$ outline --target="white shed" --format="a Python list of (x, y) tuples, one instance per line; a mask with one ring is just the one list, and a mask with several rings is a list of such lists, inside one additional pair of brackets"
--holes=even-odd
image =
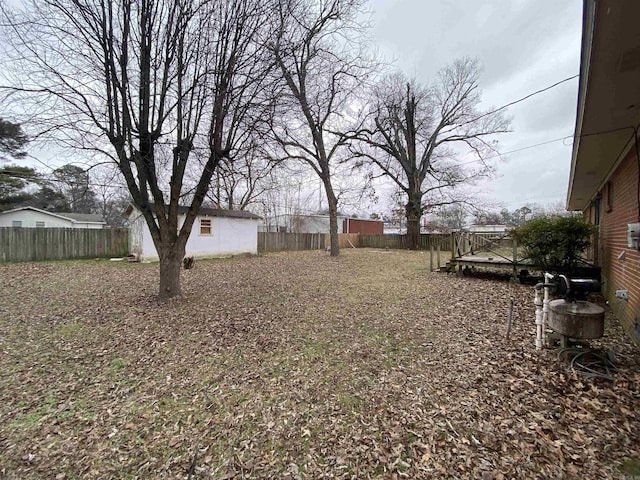
[[(208, 258), (223, 257), (242, 254), (257, 254), (257, 233), (260, 217), (250, 212), (235, 210), (228, 210), (202, 207), (193, 225), (192, 230), (186, 245), (186, 256), (192, 256), (200, 258)], [(125, 212), (128, 218), (129, 232), (129, 244), (130, 252), (138, 257), (140, 261), (155, 261), (159, 259), (152, 237), (142, 213), (131, 204)], [(183, 225), (188, 207), (179, 206), (178, 229)]]
[(28, 206), (0, 212), (0, 227), (44, 228), (65, 228), (88, 229), (101, 229), (105, 227), (106, 223), (101, 215), (93, 214), (85, 214), (62, 212), (51, 212)]

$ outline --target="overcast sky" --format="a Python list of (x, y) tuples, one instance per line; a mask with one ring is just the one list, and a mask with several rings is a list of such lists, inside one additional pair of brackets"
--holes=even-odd
[[(424, 83), (430, 83), (438, 70), (455, 59), (466, 56), (478, 58), (485, 69), (480, 83), (483, 91), (483, 108), (498, 107), (579, 73), (582, 9), (582, 0), (371, 0), (374, 27), (373, 36), (383, 54), (396, 60), (396, 65), (408, 75)], [(571, 138), (504, 156), (507, 162), (497, 162), (497, 178), (481, 185), (487, 199), (497, 201), (511, 211), (528, 203), (548, 204), (565, 201), (571, 157)], [(499, 136), (500, 152), (506, 152), (572, 135), (575, 119), (578, 79), (574, 79), (512, 107), (508, 111), (512, 119), (513, 132)]]
[[(454, 60), (465, 56), (477, 58), (484, 67), (481, 83), (483, 94), (483, 110), (498, 107), (579, 73), (582, 8), (582, 0), (370, 0), (373, 24), (372, 39), (384, 57), (395, 61), (395, 66), (421, 83), (430, 84), (440, 69)], [(505, 161), (496, 160), (497, 177), (480, 185), (485, 201), (513, 210), (529, 203), (548, 205), (565, 201), (571, 157), (571, 138), (503, 156)], [(573, 135), (578, 81), (575, 79), (509, 108), (508, 113), (512, 118), (513, 132), (498, 137), (500, 152), (508, 152)], [(380, 201), (376, 206), (364, 201), (359, 208), (346, 207), (363, 214), (378, 211), (385, 214), (389, 207), (388, 192), (379, 192)], [(69, 158), (60, 158), (55, 149), (32, 151), (43, 164), (65, 163)], [(391, 182), (386, 182), (388, 191), (394, 190)]]

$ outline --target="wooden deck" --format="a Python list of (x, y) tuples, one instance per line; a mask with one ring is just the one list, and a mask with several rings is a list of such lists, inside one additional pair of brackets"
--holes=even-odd
[(450, 271), (457, 271), (458, 276), (462, 276), (464, 268), (481, 267), (485, 267), (496, 268), (502, 270), (507, 269), (511, 270), (513, 278), (518, 278), (520, 269), (530, 270), (536, 268), (529, 259), (522, 259), (514, 261), (503, 257), (492, 255), (465, 255), (451, 259), (451, 267)]
[(453, 238), (455, 247), (447, 271), (456, 272), (459, 276), (463, 276), (463, 271), (470, 268), (481, 267), (485, 269), (490, 268), (511, 271), (513, 279), (518, 279), (519, 271), (525, 269), (534, 269), (535, 267), (529, 259), (518, 259), (518, 246), (516, 241), (508, 236), (507, 232), (500, 234), (493, 232), (476, 233), (466, 232), (455, 232)]

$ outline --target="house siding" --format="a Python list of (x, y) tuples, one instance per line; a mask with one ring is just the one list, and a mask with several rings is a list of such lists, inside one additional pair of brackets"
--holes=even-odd
[[(616, 169), (600, 193), (600, 223), (596, 246), (590, 256), (602, 267), (603, 291), (613, 310), (635, 342), (640, 345), (640, 328), (637, 324), (640, 320), (640, 252), (627, 246), (627, 224), (638, 222), (639, 218), (638, 189), (640, 174), (634, 148), (633, 148)], [(597, 200), (594, 200), (584, 212), (585, 218), (592, 224), (596, 223)], [(628, 302), (615, 297), (615, 290), (628, 290)], [(624, 251), (624, 259), (618, 258)]]
[(69, 220), (68, 220), (39, 212), (31, 210), (21, 210), (13, 212), (7, 212), (0, 216), (0, 227), (8, 226), (12, 226), (12, 221), (22, 221), (22, 228), (36, 228), (36, 222), (45, 222), (45, 228), (73, 228), (73, 223)]
[(44, 222), (44, 228), (65, 228), (88, 229), (101, 229), (105, 227), (102, 223), (92, 222), (74, 221), (60, 217), (55, 215), (27, 209), (22, 209), (12, 212), (5, 212), (0, 215), (0, 227), (11, 226), (14, 220), (22, 222), (21, 228), (41, 228), (36, 222)]

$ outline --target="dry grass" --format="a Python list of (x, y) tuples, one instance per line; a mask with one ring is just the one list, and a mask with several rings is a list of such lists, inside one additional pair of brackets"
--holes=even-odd
[[(161, 306), (154, 301), (158, 265), (122, 265), (102, 261), (0, 265), (0, 479), (148, 478), (226, 478), (605, 478), (636, 474), (640, 457), (639, 352), (629, 345), (612, 318), (601, 344), (616, 351), (621, 362), (619, 376), (631, 381), (614, 385), (573, 377), (550, 351), (539, 355), (533, 349), (532, 288), (428, 272), (429, 256), (413, 252), (346, 250), (336, 260), (319, 251), (197, 263), (195, 269), (183, 273), (185, 298)], [(509, 297), (517, 299), (511, 341), (503, 340)]]

